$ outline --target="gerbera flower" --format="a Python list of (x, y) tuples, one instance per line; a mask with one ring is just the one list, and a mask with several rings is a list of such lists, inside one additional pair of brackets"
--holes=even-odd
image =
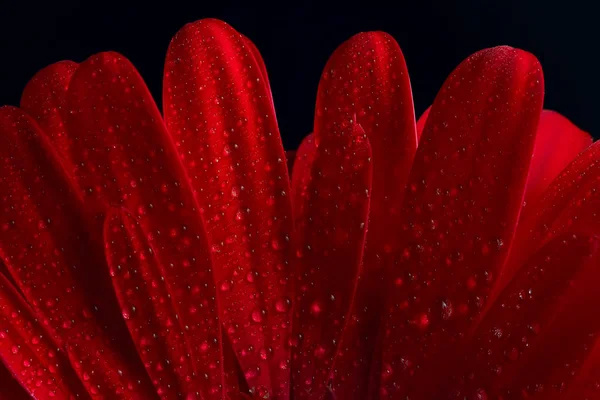
[(165, 67), (162, 116), (137, 71), (125, 57), (115, 53), (100, 53), (79, 64), (66, 60), (43, 69), (27, 85), (19, 108), (0, 108), (0, 259), (0, 349), (3, 398), (204, 399), (504, 399), (523, 398), (580, 399), (598, 397), (598, 237), (599, 151), (590, 136), (556, 113), (543, 110), (543, 74), (537, 59), (525, 51), (504, 47), (483, 50), (466, 59), (447, 79), (430, 109), (415, 123), (409, 76), (401, 50), (389, 35), (379, 32), (357, 34), (338, 49), (327, 64), (319, 86), (314, 129), (295, 154), (291, 182), (277, 124), (265, 66), (257, 49), (249, 40), (221, 21), (203, 20), (185, 26), (171, 41)]

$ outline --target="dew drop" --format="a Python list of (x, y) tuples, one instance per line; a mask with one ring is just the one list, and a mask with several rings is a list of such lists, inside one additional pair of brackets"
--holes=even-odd
[(254, 322), (259, 323), (263, 321), (263, 318), (266, 313), (264, 310), (261, 310), (257, 309), (252, 312), (251, 317)]
[(277, 300), (276, 300), (275, 304), (275, 308), (277, 312), (284, 313), (288, 311), (290, 307), (291, 303), (290, 299), (284, 297)]

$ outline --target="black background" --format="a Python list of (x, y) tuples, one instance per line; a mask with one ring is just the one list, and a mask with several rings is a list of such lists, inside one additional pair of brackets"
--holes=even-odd
[(269, 73), (282, 135), (287, 148), (295, 148), (303, 136), (311, 131), (316, 90), (321, 71), (330, 55), (339, 44), (355, 33), (368, 30), (385, 30), (395, 37), (404, 52), (411, 77), (417, 116), (430, 104), (447, 75), (468, 55), (485, 47), (505, 44), (531, 51), (541, 60), (545, 74), (546, 88), (545, 107), (561, 112), (583, 129), (600, 137), (600, 122), (596, 119), (599, 65), (597, 61), (598, 29), (595, 7), (591, 1), (488, 1), (466, 0), (457, 2), (439, 1), (333, 3), (322, 0), (314, 2), (186, 2), (166, 1), (139, 3), (97, 1), (32, 3), (27, 1), (2, 4), (0, 12), (0, 103), (17, 105), (22, 89), (32, 75), (47, 64), (64, 59), (79, 61), (98, 51), (113, 50), (123, 53), (135, 64), (146, 81), (156, 100), (160, 102), (163, 61), (171, 37), (184, 24), (200, 18), (213, 17), (223, 19), (255, 42), (263, 55)]

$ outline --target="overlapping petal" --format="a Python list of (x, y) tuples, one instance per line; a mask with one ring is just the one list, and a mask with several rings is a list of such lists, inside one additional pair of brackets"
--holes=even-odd
[[(328, 61), (319, 84), (315, 116), (314, 133), (317, 138), (341, 134), (348, 123), (355, 122), (361, 125), (370, 141), (373, 155), (373, 179), (369, 223), (361, 282), (357, 290), (352, 319), (356, 322), (344, 333), (342, 345), (346, 350), (341, 357), (336, 373), (332, 378), (337, 395), (343, 398), (354, 396), (365, 397), (373, 355), (379, 353), (374, 349), (379, 325), (379, 317), (384, 300), (384, 277), (393, 264), (393, 253), (398, 252), (397, 228), (400, 224), (400, 210), (403, 200), (406, 182), (417, 145), (414, 111), (410, 83), (404, 57), (396, 41), (388, 34), (381, 32), (369, 32), (356, 35), (340, 46)], [(342, 384), (347, 381), (353, 385)]]
[(102, 226), (104, 212), (112, 205), (127, 207), (138, 218), (144, 234), (152, 237), (155, 249), (180, 322), (184, 328), (200, 394), (206, 399), (221, 399), (225, 393), (220, 326), (217, 312), (216, 291), (208, 246), (198, 208), (185, 173), (159, 113), (142, 79), (127, 59), (117, 53), (101, 53), (90, 58), (81, 64), (71, 79), (67, 96), (68, 113), (66, 123), (70, 143), (69, 156), (75, 166), (74, 176), (82, 192), (86, 207), (97, 215), (98, 225)]
[(589, 293), (600, 272), (597, 267), (599, 243), (596, 237), (567, 234), (552, 240), (522, 266), (518, 273), (486, 314), (483, 321), (470, 334), (466, 348), (458, 348), (458, 368), (448, 374), (448, 386), (443, 386), (437, 396), (458, 399), (485, 394), (502, 394), (509, 398), (522, 391), (533, 397), (549, 398), (563, 391), (587, 354), (591, 351), (600, 326), (595, 315), (600, 301)]
[(531, 54), (506, 47), (498, 47), (479, 52), (468, 58), (450, 75), (432, 105), (413, 165), (403, 206), (400, 244), (405, 247), (399, 254), (398, 263), (390, 277), (391, 293), (387, 304), (381, 394), (385, 398), (425, 395), (432, 387), (425, 384), (427, 377), (445, 373), (435, 369), (444, 362), (433, 361), (444, 356), (449, 346), (459, 341), (486, 302), (486, 297), (502, 266), (512, 239), (519, 214), (543, 99), (543, 77), (539, 63)]
[[(295, 240), (297, 262), (294, 271), (293, 357), (291, 365), (294, 399), (319, 399), (324, 397), (339, 356), (344, 351), (339, 347), (344, 330), (352, 324), (348, 320), (358, 280), (367, 228), (372, 175), (371, 166), (371, 150), (364, 131), (356, 124), (348, 124), (346, 135), (326, 136), (321, 140), (312, 161), (296, 167), (309, 169), (303, 174), (307, 179), (294, 180), (302, 187), (294, 187), (296, 206), (296, 231)], [(282, 310), (290, 307), (289, 298), (279, 304)]]
[(62, 61), (51, 65), (41, 70), (29, 81), (22, 94), (20, 105), (23, 110), (33, 117), (46, 134), (61, 157), (62, 161), (70, 171), (73, 167), (69, 154), (70, 142), (66, 131), (65, 120), (67, 91), (72, 77), (78, 66), (74, 61)]
[(259, 396), (286, 396), (289, 391), (289, 341), (290, 322), (289, 310), (277, 306), (289, 296), (290, 284), (288, 278), (290, 266), (292, 223), (290, 189), (287, 167), (268, 85), (263, 77), (264, 68), (255, 50), (244, 37), (223, 22), (212, 20), (204, 20), (186, 26), (176, 35), (170, 45), (165, 66), (164, 89), (165, 120), (189, 176), (206, 225), (213, 259), (222, 321), (252, 391)]
[(125, 320), (138, 352), (153, 383), (160, 398), (180, 398), (189, 393), (197, 393), (196, 381), (190, 355), (189, 342), (185, 336), (184, 329), (179, 320), (162, 274), (163, 268), (156, 259), (154, 250), (133, 216), (125, 210), (111, 209), (107, 215), (104, 227), (105, 250), (113, 285)]
[(13, 388), (10, 381), (13, 376), (30, 395), (38, 399), (56, 399), (89, 398), (78, 380), (65, 357), (36, 318), (34, 313), (25, 302), (21, 296), (4, 276), (0, 275), (0, 356), (3, 362), (12, 372), (12, 376), (3, 377), (2, 384), (2, 395), (10, 395), (13, 399), (26, 398), (23, 393)]
[(543, 193), (560, 172), (584, 150), (592, 144), (593, 138), (587, 133), (581, 130), (564, 117), (557, 113), (549, 110), (544, 110), (541, 116), (536, 138), (524, 199), (525, 206), (534, 206)]
[[(81, 214), (81, 201), (60, 166), (45, 137), (32, 119), (19, 109), (4, 106), (0, 111), (0, 154), (3, 160), (0, 175), (1, 198), (4, 221), (0, 230), (0, 256), (35, 313), (49, 331), (53, 340), (77, 366), (75, 370), (92, 396), (130, 396), (137, 398), (152, 396), (146, 391), (148, 383), (136, 362), (129, 359), (127, 337), (122, 343), (122, 331), (110, 315), (117, 309), (110, 297), (101, 294), (107, 283), (101, 250), (87, 233), (87, 225)], [(108, 343), (109, 337), (119, 338), (119, 342)], [(105, 323), (110, 329), (103, 329)], [(97, 358), (99, 352), (104, 356)]]
[(600, 375), (598, 271), (598, 203), (600, 147), (591, 144), (592, 138), (556, 112), (542, 111), (543, 78), (539, 64), (531, 54), (505, 46), (484, 50), (468, 58), (450, 75), (430, 108), (415, 122), (410, 83), (402, 51), (390, 36), (381, 32), (360, 33), (341, 45), (329, 60), (319, 84), (314, 129), (296, 152), (283, 152), (265, 64), (255, 44), (220, 20), (202, 20), (185, 26), (172, 40), (167, 56), (163, 87), (164, 121), (137, 70), (119, 53), (100, 53), (79, 64), (65, 60), (41, 70), (25, 87), (21, 108), (0, 107), (0, 322), (1, 398), (246, 399), (484, 398), (595, 399)]

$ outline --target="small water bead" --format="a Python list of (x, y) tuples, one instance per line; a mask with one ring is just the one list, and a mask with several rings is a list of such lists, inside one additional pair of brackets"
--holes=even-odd
[(488, 396), (485, 390), (481, 388), (480, 388), (475, 391), (474, 400), (487, 400), (488, 398)]
[(416, 318), (414, 322), (416, 326), (422, 330), (424, 330), (428, 328), (430, 323), (430, 320), (428, 314), (424, 313), (420, 313)]
[(265, 315), (266, 315), (266, 311), (265, 310), (261, 310), (257, 309), (252, 312), (251, 317), (254, 322), (258, 323), (262, 322)]
[(383, 365), (382, 372), (382, 379), (385, 379), (383, 380), (390, 378), (393, 374), (394, 371), (393, 370), (390, 364), (387, 363)]
[(321, 304), (318, 302), (316, 301), (312, 303), (310, 307), (310, 311), (313, 316), (317, 317), (321, 314), (323, 310)]
[(247, 282), (252, 283), (254, 282), (256, 277), (258, 277), (259, 273), (255, 271), (251, 271), (247, 273), (246, 278)]
[(288, 311), (290, 309), (291, 301), (289, 298), (283, 298), (276, 300), (275, 304), (275, 308), (277, 312), (284, 313)]
[(225, 280), (223, 281), (222, 281), (219, 287), (219, 289), (223, 292), (228, 292), (231, 288), (231, 281), (229, 280)]
[(314, 351), (314, 356), (320, 359), (324, 357), (326, 352), (326, 349), (322, 345), (318, 345)]
[(280, 241), (276, 238), (273, 238), (271, 241), (271, 245), (272, 249), (277, 251), (281, 249), (282, 248), (281, 245)]
[(452, 317), (453, 313), (453, 307), (452, 303), (449, 299), (445, 299), (441, 301), (441, 316), (443, 320), (448, 320)]

